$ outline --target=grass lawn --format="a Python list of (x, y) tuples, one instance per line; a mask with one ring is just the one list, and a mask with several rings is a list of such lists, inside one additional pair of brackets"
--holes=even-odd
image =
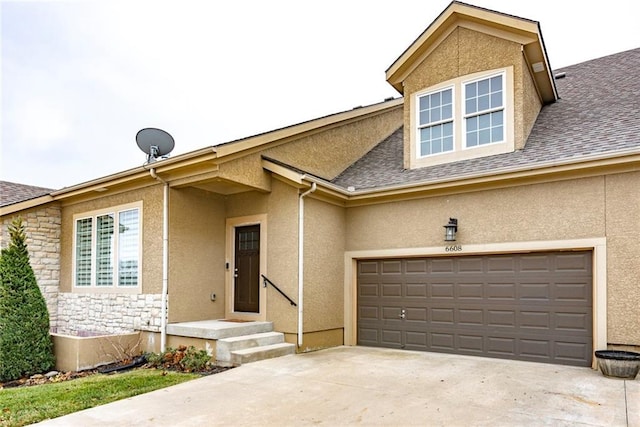
[(127, 372), (109, 375), (98, 374), (83, 378), (57, 383), (51, 383), (35, 386), (12, 388), (0, 390), (0, 426), (22, 426), (57, 417), (78, 411), (173, 385), (200, 377), (202, 375), (150, 369), (140, 369)]

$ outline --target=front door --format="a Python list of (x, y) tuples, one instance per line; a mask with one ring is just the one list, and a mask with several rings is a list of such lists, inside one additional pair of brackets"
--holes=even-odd
[(235, 227), (235, 260), (234, 283), (234, 312), (241, 312), (258, 313), (260, 305), (259, 297), (260, 291), (260, 224), (254, 225)]

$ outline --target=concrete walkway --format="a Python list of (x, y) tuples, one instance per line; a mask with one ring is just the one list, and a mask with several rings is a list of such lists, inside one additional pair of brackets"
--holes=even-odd
[(607, 378), (592, 369), (472, 357), (360, 347), (340, 347), (311, 353), (287, 356), (245, 365), (225, 372), (41, 423), (47, 426), (182, 426), (245, 425), (270, 426), (322, 424), (331, 426), (348, 425), (524, 426), (640, 426), (640, 378), (632, 381)]

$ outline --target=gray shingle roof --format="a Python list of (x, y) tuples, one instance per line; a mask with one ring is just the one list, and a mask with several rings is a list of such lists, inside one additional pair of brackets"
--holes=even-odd
[(530, 134), (524, 149), (514, 152), (411, 170), (403, 169), (403, 128), (399, 129), (340, 174), (331, 182), (342, 187), (353, 186), (357, 189), (369, 189), (378, 187), (452, 178), (474, 174), (485, 174), (494, 170), (512, 167), (532, 167), (553, 161), (566, 161), (592, 155), (609, 153), (634, 148), (640, 148), (640, 58), (640, 48), (638, 48), (560, 69), (555, 74), (566, 72), (566, 77), (557, 79), (556, 83), (561, 100), (543, 107)]
[(4, 181), (0, 181), (0, 206), (5, 206), (39, 197), (50, 193), (55, 190), (46, 188)]

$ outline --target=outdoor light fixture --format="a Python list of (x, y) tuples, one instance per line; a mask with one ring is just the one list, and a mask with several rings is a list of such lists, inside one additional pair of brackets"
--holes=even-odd
[(456, 234), (458, 227), (458, 220), (455, 218), (449, 218), (449, 223), (445, 225), (444, 224), (445, 232), (445, 238), (444, 240), (448, 242), (451, 241), (455, 241), (456, 239)]

